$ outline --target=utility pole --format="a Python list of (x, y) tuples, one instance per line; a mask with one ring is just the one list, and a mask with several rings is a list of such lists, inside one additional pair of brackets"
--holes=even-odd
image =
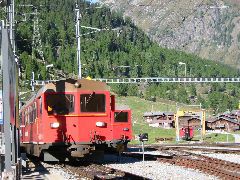
[(31, 84), (32, 92), (36, 91), (35, 90), (34, 84), (35, 80), (35, 75), (34, 71), (32, 71), (32, 75)]
[(9, 31), (10, 30), (9, 34), (12, 47), (14, 53), (15, 55), (15, 14), (14, 7), (15, 9), (15, 4), (14, 0), (12, 0), (10, 4), (7, 7), (8, 16), (7, 14), (8, 19), (7, 17), (8, 22), (6, 23), (8, 23), (10, 27)]
[(37, 7), (31, 4), (21, 4), (20, 7), (25, 7), (32, 8), (33, 12), (29, 13), (22, 13), (24, 14), (21, 14), (25, 16), (25, 20), (23, 21), (27, 21), (27, 15), (32, 15), (34, 16), (32, 20), (33, 22), (33, 28), (32, 45), (32, 60), (33, 60), (35, 55), (35, 51), (37, 52), (40, 57), (41, 61), (40, 62), (44, 64), (46, 63), (44, 56), (42, 45), (41, 38), (40, 30), (39, 25), (39, 19), (38, 15), (40, 14), (38, 11)]
[(33, 31), (32, 48), (32, 60), (34, 57), (34, 48), (37, 51), (43, 62), (45, 64), (44, 54), (43, 53), (42, 46), (41, 37), (39, 29), (39, 22), (38, 13), (39, 15), (37, 8), (35, 8), (34, 13), (32, 13), (34, 16), (34, 20)]
[[(80, 19), (81, 17), (80, 12), (80, 8), (76, 0), (76, 6), (75, 10), (76, 16), (76, 33), (77, 49), (77, 57), (78, 73), (78, 78), (81, 79), (82, 77), (81, 66), (82, 68), (81, 61), (81, 42), (80, 37), (84, 35), (93, 34), (91, 33), (98, 32), (104, 30), (111, 30), (109, 29), (102, 29), (91, 27), (84, 26), (80, 26)], [(81, 27), (84, 28), (95, 30), (95, 31), (90, 32), (85, 34), (80, 34), (80, 29)], [(119, 28), (114, 28), (116, 29), (111, 29), (114, 30), (119, 30)], [(95, 7), (98, 8), (102, 8), (101, 6), (99, 7)]]
[(76, 32), (77, 48), (77, 57), (78, 73), (78, 79), (81, 79), (82, 78), (81, 69), (81, 48), (80, 33), (80, 9), (77, 3), (76, 4), (76, 9), (75, 7), (76, 17)]

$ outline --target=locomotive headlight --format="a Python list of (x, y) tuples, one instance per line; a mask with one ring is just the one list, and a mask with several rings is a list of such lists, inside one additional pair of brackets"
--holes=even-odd
[(57, 128), (61, 125), (60, 124), (59, 122), (53, 122), (55, 123), (50, 123), (50, 127), (53, 128)]
[(124, 128), (123, 131), (129, 131), (129, 128)]
[(75, 88), (78, 88), (82, 85), (81, 84), (77, 82), (74, 84)]
[(105, 127), (106, 125), (106, 123), (104, 122), (96, 122), (96, 126), (99, 127)]

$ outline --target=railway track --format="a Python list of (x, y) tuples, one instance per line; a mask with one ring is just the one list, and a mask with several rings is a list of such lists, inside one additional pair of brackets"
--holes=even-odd
[(236, 149), (238, 148), (222, 148), (214, 147), (210, 148), (198, 147), (186, 147), (182, 146), (184, 147), (165, 147), (157, 148), (164, 151), (165, 150), (177, 150), (182, 151), (180, 150), (192, 151), (196, 151), (209, 152), (214, 153), (231, 154), (240, 154), (240, 148)]
[(58, 171), (65, 172), (67, 177), (66, 179), (86, 179), (90, 180), (111, 179), (117, 179), (126, 180), (131, 179), (144, 180), (148, 180), (148, 178), (147, 178), (127, 172), (122, 171), (99, 164), (91, 163), (82, 161), (80, 162), (68, 162), (64, 164), (49, 163), (45, 163), (41, 162), (38, 158), (34, 157), (30, 157), (29, 161), (30, 167), (29, 167), (23, 171), (23, 180), (26, 179), (36, 178), (43, 179), (52, 179), (50, 178), (54, 176), (49, 176), (50, 172), (54, 169), (53, 173)]
[[(197, 170), (199, 172), (205, 173), (207, 175), (218, 177), (221, 179), (240, 179), (240, 164), (235, 163), (215, 158), (200, 154), (197, 154), (186, 149), (164, 149), (159, 148), (149, 147), (148, 149), (159, 153), (158, 155), (154, 154), (145, 154), (145, 160), (148, 161), (159, 162), (173, 165), (185, 168)], [(70, 177), (75, 177), (72, 179), (148, 179), (146, 178), (138, 175), (135, 175), (135, 171), (130, 171), (133, 173), (124, 172), (129, 170), (125, 168), (123, 171), (114, 169), (118, 167), (107, 167), (107, 161), (104, 165), (92, 163), (84, 164), (81, 162), (76, 162), (78, 163), (56, 164), (52, 165), (54, 169), (60, 169), (64, 172), (70, 172)], [(142, 159), (142, 154), (136, 151), (139, 149), (134, 149), (135, 152), (125, 152), (122, 156), (138, 159), (136, 162)], [(173, 170), (177, 167), (172, 166)], [(147, 176), (150, 178), (152, 176)], [(162, 177), (161, 175), (158, 177)], [(125, 164), (126, 162), (122, 163)]]
[[(200, 143), (187, 143), (173, 144), (169, 144), (153, 145), (145, 145), (145, 147), (161, 147), (159, 146), (164, 147), (204, 147), (208, 148), (210, 147), (215, 148), (219, 148), (223, 147), (228, 148), (240, 148), (240, 143), (209, 143), (204, 142)], [(127, 145), (130, 147), (134, 147), (137, 145)]]
[(202, 155), (194, 154), (190, 153), (192, 154), (188, 156), (176, 156), (171, 159), (162, 158), (158, 158), (157, 161), (158, 161), (171, 164), (193, 169), (198, 170), (207, 174), (216, 176), (222, 179), (240, 179), (240, 164), (230, 162), (214, 158), (207, 157)]
[(80, 179), (83, 178), (98, 180), (99, 179), (122, 179), (120, 180), (129, 179), (133, 179), (146, 180), (149, 178), (145, 178), (131, 173), (125, 172), (108, 167), (102, 165), (94, 164), (90, 164), (92, 165), (81, 167), (76, 167), (67, 165), (65, 168), (78, 176), (75, 176)]
[[(183, 144), (176, 145), (150, 145), (145, 147), (146, 149), (151, 150), (157, 150), (161, 151), (174, 150), (183, 151), (181, 150), (191, 151), (195, 151), (210, 152), (214, 153), (231, 154), (240, 154), (240, 144), (202, 144)], [(129, 146), (132, 147), (136, 147), (134, 146)], [(137, 148), (139, 148), (138, 145)]]
[[(203, 155), (185, 151), (186, 150), (175, 149), (175, 151), (171, 151), (159, 149), (159, 151), (163, 152), (165, 154), (169, 154), (167, 155), (157, 155), (145, 154), (145, 159), (148, 160), (153, 160), (174, 165), (181, 166), (187, 168), (189, 168), (200, 171), (206, 174), (211, 175), (218, 177), (222, 179), (233, 179), (239, 180), (240, 178), (240, 164), (235, 163), (215, 158), (209, 157)], [(142, 154), (138, 154), (129, 152), (130, 153), (125, 153), (125, 156), (137, 158), (142, 159)]]

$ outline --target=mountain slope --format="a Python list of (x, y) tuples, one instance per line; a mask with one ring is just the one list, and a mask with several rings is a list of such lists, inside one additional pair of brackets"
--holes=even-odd
[[(129, 18), (122, 19), (122, 14), (112, 11), (106, 7), (98, 8), (96, 4), (91, 4), (86, 1), (80, 1), (79, 4), (81, 12), (81, 25), (84, 26), (102, 29), (102, 31), (92, 32), (92, 30), (81, 28), (81, 51), (82, 73), (83, 77), (89, 76), (92, 77), (112, 78), (117, 77), (181, 77), (185, 76), (185, 71), (188, 77), (239, 77), (240, 71), (225, 65), (200, 58), (198, 56), (170, 49), (162, 48), (156, 43), (151, 41), (142, 30), (136, 27)], [(61, 70), (70, 77), (74, 77), (77, 71), (74, 13), (75, 3), (71, 0), (41, 0), (37, 1), (25, 0), (26, 4), (34, 3), (35, 8), (19, 6), (22, 1), (16, 0), (16, 22), (17, 20), (16, 34), (17, 52), (19, 55), (23, 71), (22, 76), (23, 80), (29, 80), (32, 76), (32, 71), (35, 71), (35, 79), (48, 79), (50, 69), (46, 70), (45, 65), (53, 64), (53, 68)], [(159, 98), (164, 98), (185, 103), (190, 103), (189, 96), (197, 96), (197, 103), (202, 103), (205, 108), (210, 107), (217, 111), (222, 111), (235, 108), (240, 97), (240, 88), (235, 84), (212, 84), (208, 86), (201, 92), (193, 86), (184, 85), (178, 83), (170, 84), (147, 84), (140, 87), (136, 85), (115, 85), (111, 87), (117, 94), (124, 95), (138, 95), (147, 99), (156, 100)], [(31, 13), (38, 9), (39, 27), (40, 34), (46, 64), (40, 63), (39, 62), (39, 56), (32, 46), (32, 41), (34, 29), (34, 15)], [(178, 65), (180, 61), (186, 63), (186, 72), (184, 66)], [(23, 13), (28, 13), (24, 20)], [(57, 74), (54, 79), (60, 78)]]
[[(220, 61), (233, 66), (240, 68), (240, 0), (228, 0), (224, 1), (220, 0), (166, 0), (123, 0), (119, 1), (115, 0), (100, 0), (104, 3), (111, 7), (111, 9), (120, 10), (126, 16), (130, 16), (134, 23), (146, 32), (149, 36), (152, 39), (162, 46), (181, 50), (199, 55), (204, 58)], [(220, 9), (223, 6), (228, 7)]]

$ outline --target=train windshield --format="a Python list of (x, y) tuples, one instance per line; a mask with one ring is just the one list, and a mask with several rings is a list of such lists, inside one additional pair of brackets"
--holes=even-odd
[(106, 110), (106, 104), (105, 99), (106, 99), (104, 94), (97, 94), (93, 93), (91, 94), (81, 94), (80, 96), (81, 112), (105, 112)]
[(120, 111), (122, 112), (115, 112), (114, 115), (114, 121), (117, 122), (128, 122), (128, 112), (124, 112)]
[(74, 111), (74, 96), (71, 94), (51, 94), (47, 95), (47, 108), (48, 114), (54, 114), (65, 115), (70, 113)]

